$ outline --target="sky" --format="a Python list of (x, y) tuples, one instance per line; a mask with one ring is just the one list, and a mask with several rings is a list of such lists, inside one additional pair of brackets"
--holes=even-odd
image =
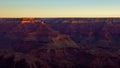
[(0, 0), (0, 17), (120, 17), (120, 0)]

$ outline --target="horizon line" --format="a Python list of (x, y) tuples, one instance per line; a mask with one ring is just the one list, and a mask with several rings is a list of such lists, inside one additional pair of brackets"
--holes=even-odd
[(98, 17), (99, 16), (93, 17), (88, 17), (90, 16), (86, 17), (88, 16), (84, 17), (85, 16), (81, 17), (39, 17), (35, 16), (37, 17), (33, 17), (29, 16), (31, 17), (0, 17), (1, 18), (120, 18), (120, 16), (106, 16), (100, 17), (102, 16)]

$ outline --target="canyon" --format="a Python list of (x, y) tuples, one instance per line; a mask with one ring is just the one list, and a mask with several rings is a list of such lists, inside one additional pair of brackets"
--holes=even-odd
[(120, 18), (0, 18), (0, 68), (120, 68), (120, 22)]

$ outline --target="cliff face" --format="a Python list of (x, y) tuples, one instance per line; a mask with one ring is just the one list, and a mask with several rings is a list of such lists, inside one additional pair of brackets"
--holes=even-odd
[(119, 68), (120, 66), (120, 56), (119, 58), (120, 44), (120, 19), (116, 18), (101, 18), (103, 19), (97, 18), (54, 18), (50, 19), (48, 18), (44, 19), (34, 18), (12, 19), (6, 19), (2, 18), (4, 19), (0, 19), (0, 68), (107, 68), (105, 67), (112, 68)]
[(105, 67), (114, 68), (119, 68), (119, 63), (120, 65), (119, 60), (120, 62), (119, 56), (117, 57), (111, 56), (107, 54), (103, 55), (102, 54), (96, 55), (92, 54), (88, 52), (82, 51), (78, 49), (74, 48), (62, 48), (60, 49), (37, 49), (39, 50), (35, 49), (32, 50), (28, 53), (15, 53), (13, 52), (12, 54), (9, 50), (9, 52), (5, 51), (0, 52), (3, 54), (0, 54), (0, 67), (3, 68), (55, 68), (53, 67), (62, 68), (60, 67), (65, 68), (81, 68), (79, 67), (84, 68), (107, 68)]
[[(79, 19), (79, 18), (68, 19), (64, 18), (66, 19), (62, 18), (64, 19), (52, 19), (51, 21), (51, 18), (49, 22), (49, 20), (46, 20), (47, 25), (48, 24), (54, 29), (60, 32), (60, 33), (69, 35), (73, 40), (79, 43), (79, 42), (83, 43), (80, 41), (88, 41), (86, 40), (90, 41), (93, 40), (93, 42), (99, 41), (100, 40), (104, 40), (109, 42), (112, 41), (112, 43), (116, 43), (111, 40), (115, 40), (113, 41), (118, 40), (117, 36), (118, 38), (120, 34), (120, 28), (119, 30), (120, 26), (120, 19), (118, 18), (86, 18), (88, 19), (83, 18)], [(117, 45), (119, 45), (118, 43)]]

